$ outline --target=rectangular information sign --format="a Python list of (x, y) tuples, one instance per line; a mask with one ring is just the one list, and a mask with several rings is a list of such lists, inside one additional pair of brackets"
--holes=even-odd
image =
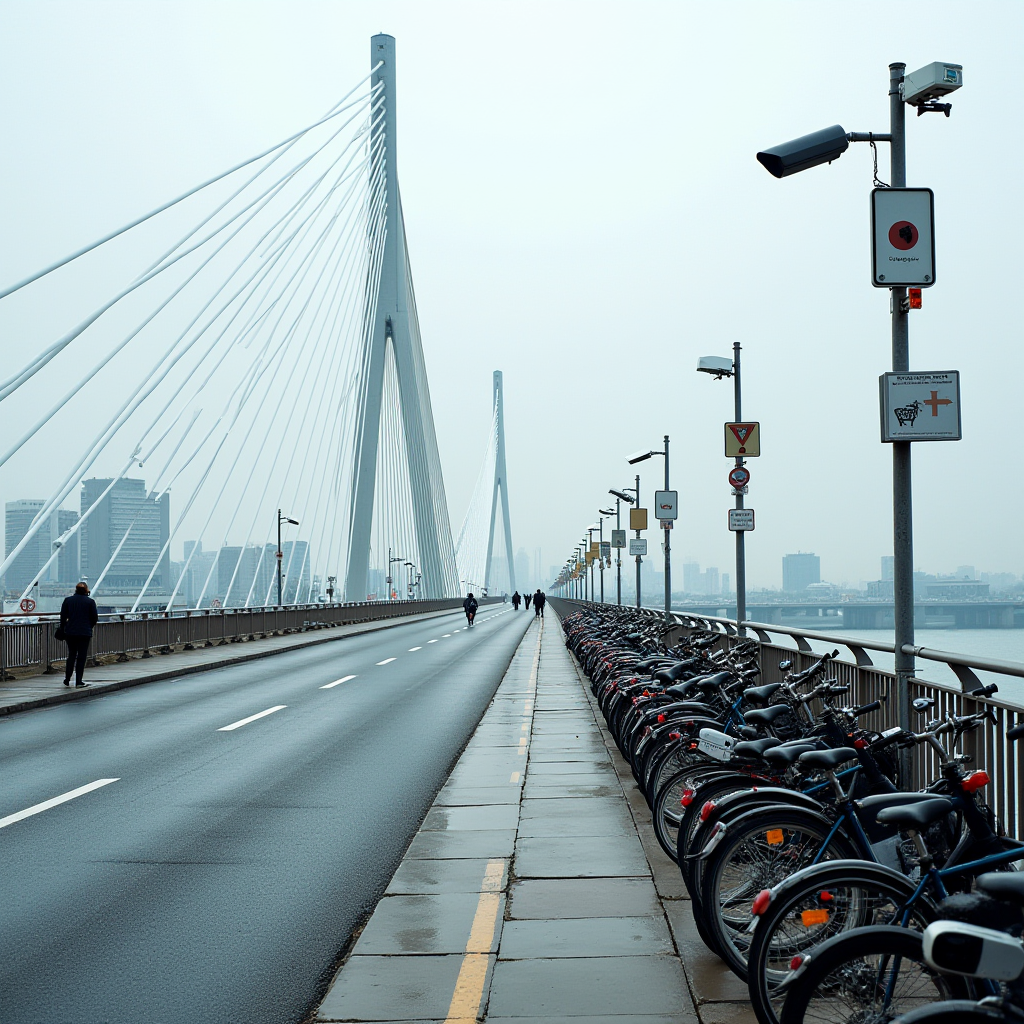
[(646, 530), (648, 525), (647, 516), (647, 509), (643, 508), (630, 508), (630, 517), (629, 528), (632, 530)]
[(643, 556), (647, 554), (647, 542), (646, 538), (630, 538), (628, 552), (630, 556)]
[(655, 517), (659, 520), (675, 520), (678, 515), (678, 492), (673, 490), (661, 490), (655, 492)]
[(621, 529), (613, 529), (611, 532), (611, 547), (620, 549), (626, 547), (626, 531)]
[(611, 542), (600, 542), (600, 557), (603, 559), (609, 559), (611, 555)]
[(898, 441), (931, 441), (960, 440), (962, 436), (959, 371), (935, 372), (886, 372), (879, 377), (880, 393), (881, 439), (883, 443)]
[(734, 532), (754, 530), (754, 509), (745, 508), (743, 509), (730, 509), (728, 513), (728, 526), (729, 530)]
[(872, 285), (881, 288), (904, 286), (930, 287), (935, 281), (934, 199), (932, 190), (925, 188), (887, 188), (875, 188), (871, 194)]

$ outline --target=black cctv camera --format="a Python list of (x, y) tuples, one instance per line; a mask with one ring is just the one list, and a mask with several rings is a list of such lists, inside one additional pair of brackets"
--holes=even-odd
[(844, 153), (849, 145), (847, 134), (839, 124), (779, 145), (756, 154), (757, 160), (772, 174), (778, 178), (784, 177), (836, 159)]

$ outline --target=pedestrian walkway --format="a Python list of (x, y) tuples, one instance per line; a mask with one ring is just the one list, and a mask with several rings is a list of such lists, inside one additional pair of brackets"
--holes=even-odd
[(337, 975), (315, 1017), (318, 1022), (388, 1021), (565, 1024), (746, 1024), (753, 1021), (744, 987), (700, 948), (677, 868), (657, 846), (644, 800), (632, 801), (633, 779), (598, 720), (589, 692), (565, 646), (556, 616), (530, 626), (474, 736), (428, 814), (385, 893)]
[(166, 654), (154, 654), (150, 657), (133, 657), (125, 663), (102, 664), (86, 668), (85, 680), (89, 685), (81, 689), (63, 686), (64, 658), (53, 662), (55, 672), (0, 682), (0, 715), (8, 714), (87, 697), (128, 687), (242, 663), (286, 652), (453, 613), (446, 610), (415, 614), (264, 638), (235, 642)]

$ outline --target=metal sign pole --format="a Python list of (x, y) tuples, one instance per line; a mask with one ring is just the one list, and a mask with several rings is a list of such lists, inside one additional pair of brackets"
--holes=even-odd
[[(903, 653), (902, 646), (914, 644), (914, 612), (911, 442), (897, 440), (893, 445), (894, 626), (895, 632), (895, 666), (899, 724), (905, 729), (911, 729), (910, 682), (915, 670), (915, 657)], [(902, 63), (889, 64), (891, 183), (892, 187), (906, 187), (905, 105), (900, 90), (906, 65)], [(903, 307), (908, 290), (904, 286), (891, 288), (892, 371), (909, 371), (909, 349), (908, 310)], [(903, 789), (910, 786), (911, 752), (905, 749), (901, 761), (901, 781)]]
[(605, 599), (604, 594), (604, 582), (603, 578), (604, 570), (603, 545), (603, 515), (599, 519), (599, 555), (601, 556), (599, 568), (600, 584), (600, 600), (603, 605)]
[[(622, 579), (621, 577), (622, 549), (618, 547), (616, 560), (617, 574), (617, 605), (621, 606), (622, 602), (621, 591), (621, 585)], [(621, 508), (621, 499), (616, 498), (616, 531), (621, 530), (620, 514)]]
[[(745, 531), (737, 530), (735, 534), (736, 614), (738, 632), (741, 637), (745, 634), (741, 624), (746, 620), (745, 567)], [(733, 344), (734, 413), (736, 422), (742, 422), (741, 397), (741, 377), (740, 373), (741, 349), (739, 342)], [(743, 487), (736, 488), (735, 509), (744, 508)], [(737, 456), (735, 460), (736, 467), (742, 467), (744, 463), (743, 457)]]
[[(671, 617), (671, 573), (670, 540), (671, 534), (670, 527), (663, 527), (664, 545), (665, 599), (665, 616), (668, 621)], [(669, 436), (664, 434), (664, 458), (665, 480), (664, 486), (666, 491), (670, 491), (669, 472)]]
[[(641, 557), (638, 553), (636, 556), (636, 608), (642, 607), (641, 600)], [(635, 475), (635, 490), (637, 498), (637, 506), (639, 509), (640, 503), (640, 474)], [(641, 530), (636, 530), (636, 538), (640, 540)]]

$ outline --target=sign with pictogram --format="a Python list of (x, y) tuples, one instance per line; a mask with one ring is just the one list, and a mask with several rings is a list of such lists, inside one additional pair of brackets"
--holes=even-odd
[(600, 557), (603, 559), (609, 559), (611, 554), (611, 546), (610, 542), (600, 542)]
[(942, 371), (938, 372), (887, 372), (879, 377), (880, 398), (881, 438), (883, 443), (898, 441), (935, 441), (960, 440), (962, 436), (959, 371)]
[(730, 509), (728, 513), (728, 527), (731, 532), (754, 531), (754, 509), (742, 508), (744, 509)]
[(626, 547), (626, 531), (621, 529), (613, 529), (611, 532), (611, 547), (621, 549)]
[(646, 530), (648, 526), (647, 509), (643, 508), (631, 508), (629, 512), (629, 528), (632, 530)]
[(647, 554), (647, 542), (646, 538), (630, 538), (628, 552), (630, 556), (643, 556)]
[(735, 467), (729, 472), (728, 479), (730, 484), (734, 489), (738, 489), (746, 487), (750, 479), (750, 471), (744, 466)]
[(880, 288), (907, 286), (928, 287), (935, 283), (934, 194), (930, 188), (879, 188), (871, 192), (872, 284)]
[(590, 547), (590, 551), (591, 555), (595, 558), (599, 556), (600, 548), (600, 541), (591, 541)]
[(22, 612), (29, 613), (35, 610), (36, 606), (36, 602), (30, 597), (25, 597), (21, 599), (19, 606)]
[(756, 457), (760, 455), (759, 422), (747, 422), (745, 423), (725, 423), (725, 456), (731, 458), (744, 457), (742, 458)]
[(677, 518), (678, 514), (678, 492), (673, 490), (663, 490), (655, 492), (655, 517), (659, 520), (673, 520)]

